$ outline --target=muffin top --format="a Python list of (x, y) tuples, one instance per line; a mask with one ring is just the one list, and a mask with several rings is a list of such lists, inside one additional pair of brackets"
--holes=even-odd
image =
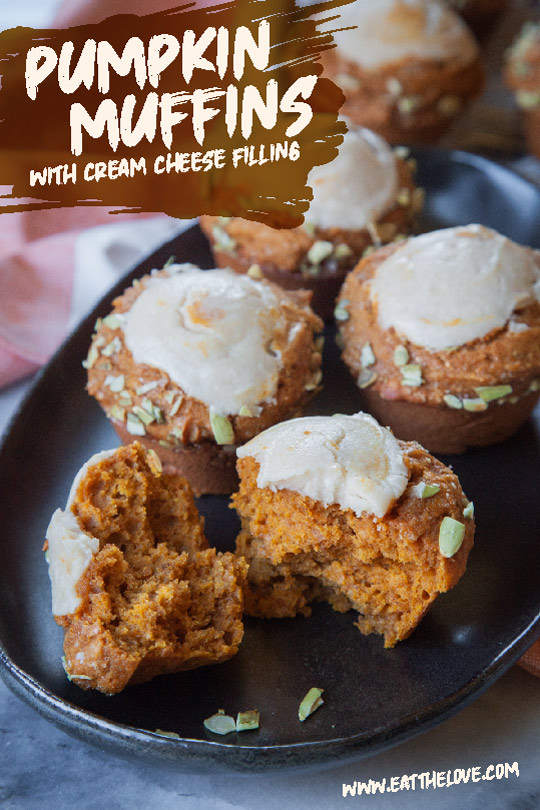
[(342, 229), (359, 230), (374, 222), (395, 204), (398, 188), (398, 172), (396, 155), (383, 138), (365, 128), (351, 128), (346, 134), (335, 159), (329, 163), (313, 168), (308, 177), (308, 183), (313, 189), (313, 198), (306, 216), (306, 222), (320, 228), (328, 229), (338, 227)]
[(463, 65), (472, 63), (478, 56), (478, 46), (473, 36), (464, 22), (454, 11), (436, 0), (358, 0), (340, 9), (341, 25), (354, 27), (336, 34), (338, 49), (343, 57), (369, 70), (376, 69), (408, 59), (433, 60), (443, 62), (456, 62)]
[(199, 400), (220, 413), (235, 415), (243, 408), (275, 400), (282, 360), (279, 345), (288, 342), (294, 330), (283, 313), (279, 296), (271, 286), (225, 269), (206, 271), (188, 265), (172, 275), (151, 278), (145, 288), (125, 314), (122, 326), (126, 344), (135, 362), (159, 368), (189, 396)]
[(505, 326), (514, 313), (540, 299), (540, 254), (517, 244), (493, 230), (478, 224), (435, 231), (409, 239), (380, 264), (369, 284), (369, 298), (376, 309), (379, 326), (383, 329), (394, 328), (398, 335), (416, 345), (437, 351), (466, 344)]
[(382, 517), (406, 489), (409, 477), (400, 445), (389, 430), (380, 426), (372, 416), (362, 413), (351, 416), (341, 415), (297, 418), (279, 424), (260, 434), (237, 451), (238, 458), (253, 457), (260, 465), (256, 484), (261, 488), (267, 487), (275, 491), (289, 489), (326, 505), (337, 504), (344, 509), (350, 509), (358, 516), (367, 512)]
[(519, 106), (525, 109), (534, 108), (540, 106), (540, 90), (538, 86), (538, 78), (540, 74), (540, 21), (534, 22), (530, 21), (525, 24), (516, 40), (510, 49), (507, 56), (506, 71), (507, 82), (517, 93), (516, 99)]

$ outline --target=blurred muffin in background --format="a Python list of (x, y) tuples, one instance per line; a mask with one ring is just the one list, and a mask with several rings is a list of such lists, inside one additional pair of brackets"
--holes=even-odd
[(368, 247), (384, 244), (409, 234), (416, 214), (422, 208), (423, 192), (415, 187), (413, 179), (414, 161), (408, 161), (406, 151), (392, 150), (382, 138), (369, 130), (353, 126), (346, 134), (337, 156), (332, 162), (312, 168), (307, 181), (313, 190), (313, 198), (302, 226), (289, 230), (276, 230), (264, 224), (235, 217), (231, 218), (210, 216), (201, 216), (201, 226), (211, 244), (216, 264), (221, 267), (229, 267), (257, 278), (263, 276), (286, 289), (307, 289), (312, 291), (311, 307), (322, 317), (331, 318), (335, 301), (346, 275), (356, 264)]
[(505, 70), (505, 76), (506, 84), (514, 91), (516, 103), (521, 112), (525, 136), (528, 150), (533, 154), (540, 158), (540, 21), (526, 23), (508, 53)]
[(509, 5), (509, 0), (445, 0), (445, 2), (464, 18), (479, 39), (483, 39), (490, 31), (497, 19), (501, 14)]
[(338, 46), (322, 55), (326, 75), (341, 87), (347, 99), (341, 111), (355, 122), (379, 133), (391, 143), (425, 143), (435, 141), (446, 132), (463, 107), (483, 89), (484, 75), (476, 40), (460, 16), (438, 0), (380, 0), (376, 3), (366, 0), (357, 0), (341, 9), (340, 26), (349, 28), (334, 35)]

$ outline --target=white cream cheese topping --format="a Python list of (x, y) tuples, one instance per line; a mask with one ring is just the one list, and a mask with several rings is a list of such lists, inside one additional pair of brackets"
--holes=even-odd
[(340, 27), (357, 26), (354, 28), (336, 33), (335, 38), (341, 56), (368, 69), (375, 69), (412, 57), (425, 60), (456, 61), (461, 64), (470, 64), (478, 56), (478, 47), (474, 38), (461, 18), (452, 10), (438, 0), (357, 0), (340, 9)]
[(378, 322), (383, 329), (394, 328), (400, 337), (420, 346), (435, 350), (461, 345), (482, 337), (494, 328), (503, 328), (513, 313), (540, 298), (540, 260), (532, 251), (513, 242), (495, 231), (479, 225), (470, 225), (431, 232), (408, 240), (380, 265), (370, 283), (370, 297), (377, 309)]
[(223, 415), (238, 414), (242, 406), (252, 406), (274, 400), (281, 364), (281, 357), (271, 347), (274, 335), (286, 328), (279, 298), (273, 289), (250, 278), (224, 269), (202, 271), (187, 264), (186, 269), (171, 276), (152, 279), (127, 313), (124, 327), (125, 342), (135, 361), (161, 369), (190, 396), (199, 400)]
[(263, 432), (236, 451), (239, 458), (252, 457), (260, 464), (257, 485), (261, 488), (268, 487), (274, 491), (288, 489), (321, 502), (325, 505), (337, 504), (344, 509), (350, 509), (358, 516), (367, 513), (383, 517), (395, 501), (403, 494), (408, 482), (408, 474), (398, 442), (389, 430), (381, 426), (370, 415), (359, 413), (351, 416), (337, 415), (330, 417), (304, 417), (283, 422)]
[(47, 530), (48, 553), (49, 573), (52, 590), (52, 611), (54, 615), (61, 616), (73, 613), (80, 605), (80, 598), (76, 592), (76, 584), (87, 568), (93, 556), (99, 549), (99, 539), (83, 532), (70, 508), (76, 494), (79, 484), (90, 468), (114, 453), (115, 448), (95, 454), (81, 468), (73, 481), (65, 511), (58, 509), (54, 512)]
[(306, 216), (306, 222), (323, 228), (361, 229), (374, 222), (392, 206), (396, 199), (398, 181), (397, 164), (394, 152), (382, 138), (365, 128), (355, 128), (347, 132), (341, 145), (337, 157), (329, 163), (314, 167), (308, 177), (308, 184), (313, 188), (313, 198)]

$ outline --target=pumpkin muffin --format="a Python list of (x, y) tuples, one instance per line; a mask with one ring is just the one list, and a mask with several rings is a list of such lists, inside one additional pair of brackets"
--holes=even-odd
[(326, 600), (340, 613), (354, 608), (358, 613), (358, 627), (363, 634), (383, 634), (386, 648), (409, 636), (439, 594), (451, 589), (464, 573), (474, 534), (473, 506), (465, 497), (455, 474), (417, 444), (400, 442), (368, 414), (359, 413), (352, 416), (308, 417), (292, 420), (269, 429), (239, 449), (240, 490), (232, 499), (243, 525), (237, 541), (237, 552), (249, 562), (248, 581), (245, 591), (246, 612), (259, 617), (289, 617), (309, 614), (313, 600)]
[(506, 63), (505, 74), (506, 83), (514, 91), (516, 103), (521, 113), (527, 146), (530, 153), (540, 158), (540, 22), (527, 22), (523, 28), (519, 36), (509, 52)]
[(366, 129), (353, 126), (345, 135), (337, 156), (332, 162), (312, 168), (307, 181), (313, 190), (313, 197), (303, 226), (289, 230), (276, 230), (264, 224), (243, 219), (206, 216), (201, 217), (201, 226), (211, 244), (216, 263), (256, 277), (263, 276), (287, 289), (308, 289), (312, 291), (312, 307), (323, 318), (331, 318), (336, 297), (347, 272), (354, 266), (368, 247), (387, 243), (398, 236), (410, 233), (415, 217), (423, 204), (423, 191), (415, 188), (413, 180), (413, 162), (394, 152), (383, 139)]
[(308, 293), (289, 293), (265, 281), (257, 281), (227, 269), (203, 271), (192, 265), (171, 265), (138, 281), (114, 302), (112, 314), (98, 321), (87, 360), (89, 393), (100, 402), (123, 443), (137, 440), (156, 451), (166, 470), (186, 476), (196, 494), (232, 492), (236, 485), (235, 447), (276, 422), (301, 412), (321, 382), (321, 343), (316, 336), (323, 324), (308, 307)]
[(163, 475), (157, 454), (137, 443), (95, 455), (84, 465), (74, 481), (65, 511), (56, 510), (48, 527), (46, 544), (52, 589), (52, 607), (55, 620), (65, 628), (64, 665), (69, 678), (83, 689), (94, 688), (108, 694), (119, 693), (125, 686), (149, 680), (155, 676), (226, 661), (236, 653), (242, 638), (242, 588), (246, 567), (230, 553), (221, 554), (208, 547), (188, 483), (180, 477)]
[(340, 28), (350, 27), (335, 34), (336, 47), (322, 54), (325, 75), (341, 87), (346, 97), (342, 112), (353, 121), (379, 133), (391, 143), (430, 143), (441, 137), (469, 101), (479, 95), (483, 87), (484, 75), (476, 40), (460, 16), (438, 0), (358, 0), (340, 9)]
[(468, 447), (492, 444), (510, 437), (529, 416), (540, 394), (540, 254), (478, 224), (431, 232), (379, 250), (360, 262), (344, 285), (336, 311), (344, 346), (343, 357), (362, 392), (362, 404), (401, 439), (414, 439), (435, 453), (463, 453)]

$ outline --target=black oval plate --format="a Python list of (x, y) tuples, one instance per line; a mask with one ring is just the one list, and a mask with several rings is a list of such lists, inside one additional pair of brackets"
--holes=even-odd
[[(49, 578), (41, 549), (48, 521), (55, 508), (64, 505), (73, 476), (92, 453), (117, 444), (115, 435), (96, 403), (85, 392), (85, 374), (80, 362), (86, 355), (95, 318), (108, 312), (111, 299), (134, 277), (163, 264), (171, 256), (212, 266), (208, 247), (198, 228), (192, 228), (139, 265), (77, 329), (41, 374), (13, 422), (0, 451), (0, 505), (2, 513), (0, 592), (0, 673), (10, 688), (65, 731), (117, 752), (170, 761), (180, 770), (258, 771), (278, 767), (308, 767), (371, 755), (433, 726), (467, 704), (510, 666), (540, 634), (540, 421), (537, 414), (513, 439), (501, 445), (450, 459), (476, 509), (478, 533), (467, 571), (455, 590), (441, 597), (410, 639), (384, 651), (380, 637), (363, 637), (354, 626), (354, 616), (337, 614), (323, 604), (316, 607), (312, 618), (277, 621), (247, 620), (245, 638), (238, 655), (227, 664), (160, 678), (112, 697), (82, 691), (67, 680), (61, 666), (62, 632), (51, 619)], [(504, 168), (470, 154), (419, 151), (419, 183), (426, 188), (427, 200), (423, 229), (479, 221), (517, 240), (540, 248), (540, 191)], [(353, 412), (359, 408), (357, 392), (341, 363), (333, 340), (328, 340), (325, 358), (325, 390), (314, 404), (316, 413)], [(200, 498), (210, 541), (221, 549), (232, 548), (237, 521), (225, 498)], [(230, 713), (257, 707), (261, 713), (261, 730), (217, 737), (204, 730), (203, 720), (221, 707)], [(325, 704), (303, 724), (297, 720), (298, 703), (312, 685), (324, 688)], [(157, 735), (156, 728), (176, 732), (180, 740)]]

